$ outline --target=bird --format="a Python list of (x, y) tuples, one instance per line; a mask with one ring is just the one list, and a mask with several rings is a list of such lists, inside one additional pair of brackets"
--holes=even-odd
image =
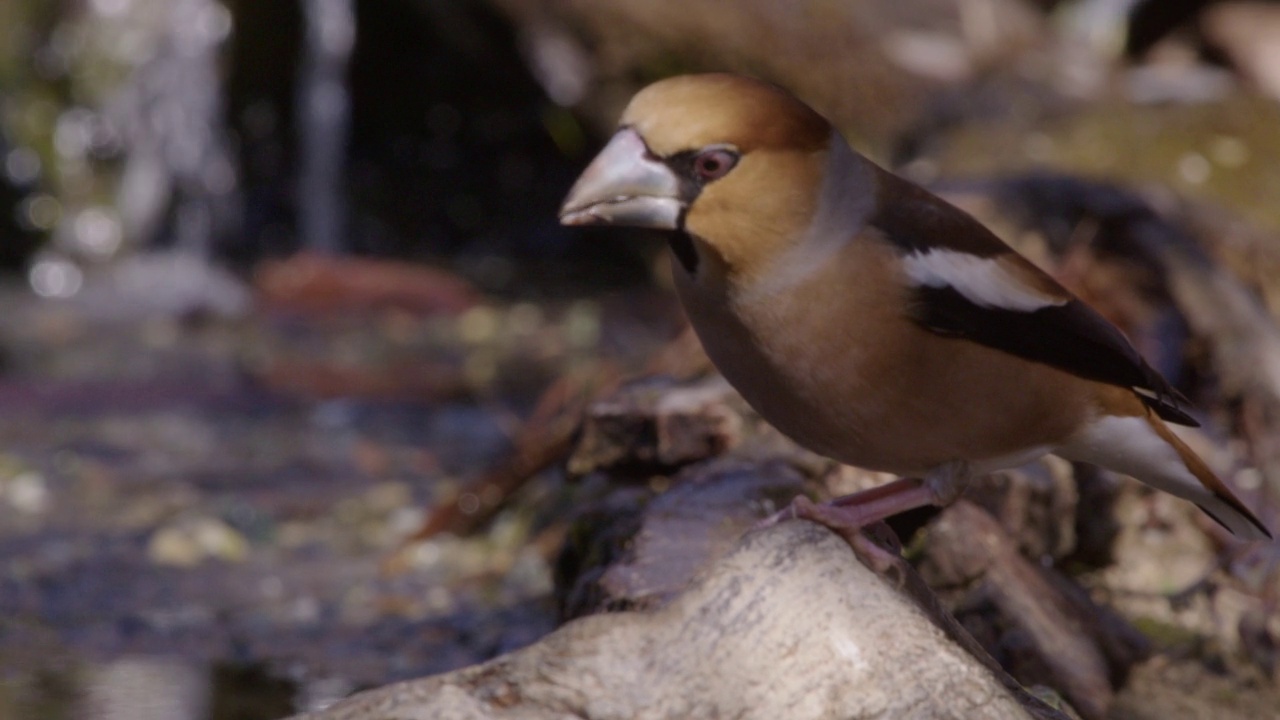
[(691, 325), (716, 368), (762, 418), (803, 447), (845, 464), (899, 476), (889, 483), (818, 505), (797, 497), (792, 513), (853, 533), (909, 509), (954, 502), (975, 476), (1022, 465), (1048, 454), (1107, 468), (1194, 503), (1239, 539), (1270, 539), (1270, 531), (1168, 424), (1197, 426), (1188, 400), (1142, 358), (1119, 329), (967, 213), (859, 154), (825, 117), (779, 85), (741, 75), (713, 73), (668, 77), (639, 90), (623, 111), (616, 131), (571, 187), (558, 215), (565, 226), (631, 226), (661, 231), (669, 243), (675, 288)]

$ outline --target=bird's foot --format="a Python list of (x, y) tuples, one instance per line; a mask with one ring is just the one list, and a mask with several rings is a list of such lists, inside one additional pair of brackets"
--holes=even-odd
[(855, 553), (870, 569), (881, 575), (897, 575), (901, 557), (901, 543), (893, 532), (880, 519), (865, 524), (863, 517), (853, 508), (843, 507), (830, 503), (817, 504), (804, 496), (798, 496), (788, 509), (794, 517), (811, 521), (822, 525), (846, 540)]
[(880, 574), (901, 575), (902, 544), (883, 521), (891, 516), (927, 505), (936, 505), (940, 499), (935, 483), (913, 478), (901, 478), (885, 484), (821, 503), (817, 503), (802, 495), (785, 508), (756, 523), (756, 529), (769, 527), (793, 518), (811, 520), (841, 536), (868, 567)]
[[(912, 478), (904, 478), (855, 493), (838, 497), (825, 502), (821, 506), (840, 510), (840, 524), (851, 527), (862, 528), (902, 512), (938, 502), (938, 496), (928, 483)], [(799, 496), (790, 505), (758, 522), (753, 529), (764, 529), (784, 520), (800, 517), (797, 513)], [(833, 526), (814, 517), (809, 518), (829, 526)]]
[(756, 522), (751, 529), (752, 531), (761, 530), (774, 526), (783, 521), (796, 518), (797, 516), (794, 510), (795, 500), (793, 502), (782, 509), (771, 514)]
[(897, 574), (897, 568), (901, 563), (901, 545), (897, 538), (882, 521), (886, 518), (911, 509), (938, 503), (939, 498), (933, 484), (916, 479), (904, 478), (887, 484), (818, 504), (803, 496), (798, 497), (786, 508), (757, 523), (756, 528), (769, 527), (783, 520), (795, 518), (806, 519), (822, 525), (844, 538), (855, 552), (867, 565), (880, 574)]
[(843, 538), (862, 562), (879, 575), (901, 580), (901, 542), (888, 526), (878, 519), (865, 524), (855, 509), (829, 503), (816, 503), (802, 495), (795, 498), (790, 505), (758, 522), (753, 529), (764, 529), (790, 519), (804, 519), (820, 524)]

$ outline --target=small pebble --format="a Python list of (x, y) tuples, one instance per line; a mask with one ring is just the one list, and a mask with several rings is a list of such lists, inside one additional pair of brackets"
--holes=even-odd
[(185, 529), (173, 527), (159, 529), (152, 537), (147, 548), (148, 557), (154, 564), (181, 567), (195, 567), (203, 558), (199, 546)]
[(40, 474), (33, 472), (23, 472), (12, 478), (3, 490), (4, 496), (12, 507), (21, 513), (32, 515), (44, 513), (50, 506), (50, 495), (45, 478)]
[(160, 529), (152, 537), (147, 550), (149, 559), (155, 564), (182, 567), (193, 567), (208, 559), (215, 559), (230, 562), (241, 562), (247, 557), (250, 549), (248, 541), (239, 533), (222, 521), (212, 518), (198, 518)]

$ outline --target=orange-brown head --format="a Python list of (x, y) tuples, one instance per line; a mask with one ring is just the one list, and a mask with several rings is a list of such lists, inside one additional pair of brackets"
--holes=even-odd
[[(742, 279), (762, 272), (772, 259), (801, 241), (824, 211), (824, 195), (858, 197), (847, 182), (835, 193), (823, 192), (830, 183), (833, 156), (840, 156), (842, 177), (860, 170), (861, 157), (854, 155), (826, 119), (779, 86), (727, 73), (672, 77), (649, 86), (635, 96), (621, 117), (619, 130), (579, 179), (562, 207), (561, 221), (570, 225), (626, 225), (676, 231), (673, 247), (686, 271), (693, 275), (699, 266)], [(868, 173), (864, 185), (869, 194), (873, 185)]]

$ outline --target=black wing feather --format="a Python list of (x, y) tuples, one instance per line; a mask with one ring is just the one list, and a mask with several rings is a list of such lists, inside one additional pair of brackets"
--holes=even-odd
[[(1195, 427), (1199, 424), (1183, 409), (1191, 404), (1145, 361), (1116, 327), (1077, 298), (1029, 312), (982, 306), (971, 301), (952, 287), (918, 286), (912, 311), (915, 320), (936, 333), (963, 338), (1033, 361), (1044, 363), (1081, 377), (1136, 390), (1141, 400), (1167, 421)], [(876, 176), (882, 197), (895, 197), (897, 202), (881, 203), (868, 222), (904, 255), (932, 251), (942, 239), (947, 249), (998, 262), (1002, 256), (1017, 254), (972, 216), (912, 183), (880, 169)], [(1070, 293), (1044, 278), (1066, 297)]]
[(1191, 404), (1141, 357), (1119, 330), (1086, 304), (1078, 299), (1028, 312), (986, 307), (973, 303), (952, 287), (919, 287), (912, 310), (914, 319), (933, 332), (963, 338), (1034, 361), (1044, 363), (1079, 376), (1109, 384), (1148, 391), (1152, 396), (1139, 392), (1139, 397), (1161, 417), (1170, 422), (1196, 427), (1200, 424), (1180, 406)]

